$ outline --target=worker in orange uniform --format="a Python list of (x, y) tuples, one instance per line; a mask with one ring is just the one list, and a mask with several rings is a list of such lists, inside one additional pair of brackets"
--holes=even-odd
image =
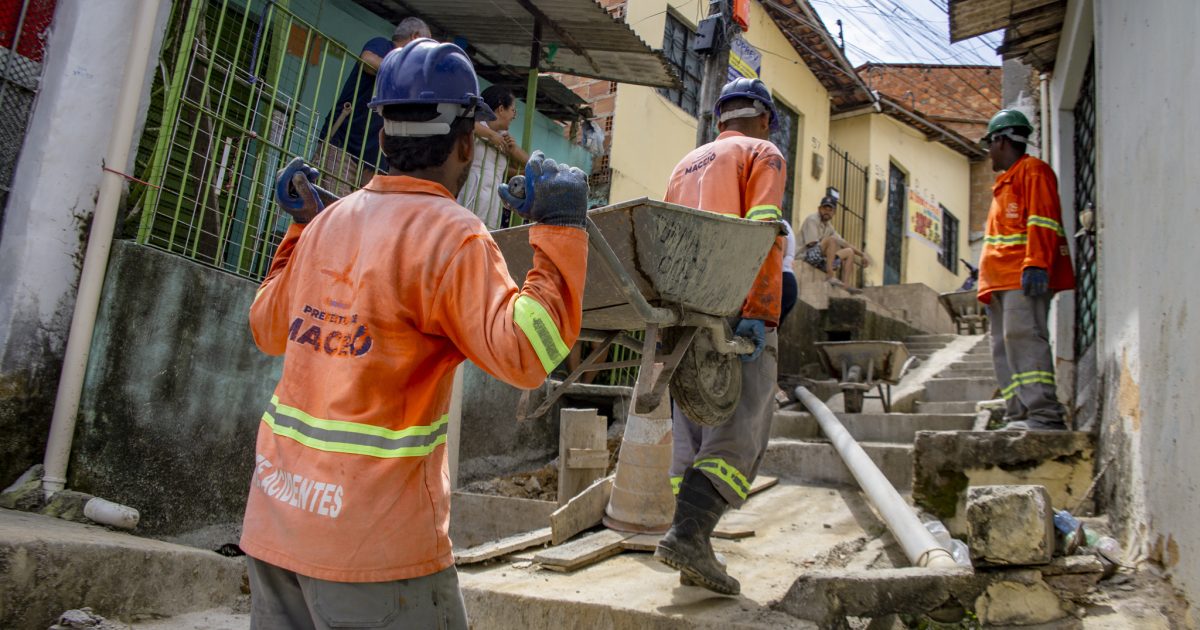
[(1048, 164), (1025, 153), (1032, 127), (1026, 117), (1018, 110), (1001, 110), (990, 121), (985, 139), (994, 171), (1004, 171), (995, 181), (979, 271), (979, 300), (988, 305), (991, 328), (994, 369), (1006, 403), (1005, 430), (1065, 430), (1065, 407), (1057, 400), (1053, 357), (1048, 334), (1048, 313), (1053, 292), (1074, 289), (1075, 283), (1069, 248), (1063, 227), (1056, 176)]
[(474, 123), (493, 116), (481, 99), (472, 63), (459, 47), (423, 38), (389, 54), (382, 63), (371, 107), (384, 118), (381, 142), (390, 170), (316, 215), (303, 168), (292, 181), (303, 202), (289, 209), (298, 221), (289, 228), (250, 310), (250, 323), (256, 344), (267, 354), (284, 356), (282, 377), (261, 420), (241, 546), (249, 557), (253, 628), (467, 628), (467, 621), (448, 534), (450, 491), (446, 454), (447, 416), (454, 368), (466, 358), (515, 387), (536, 388), (565, 356), (578, 335), (587, 255), (585, 174), (537, 154), (500, 193), (520, 215), (537, 222), (528, 234), (535, 261), (521, 288), (515, 284), (496, 245), (477, 216), (454, 201), (472, 163)]
[[(674, 519), (671, 528), (657, 546), (655, 557), (681, 572), (681, 582), (732, 596), (740, 592), (740, 583), (728, 574), (711, 549), (710, 537), (722, 514), (731, 506), (735, 508), (744, 504), (767, 445), (777, 383), (777, 328), (781, 308), (784, 237), (780, 235), (763, 264), (735, 324), (735, 334), (754, 341), (754, 353), (742, 357), (742, 394), (731, 420), (719, 426), (702, 426), (688, 419), (676, 405), (673, 409), (673, 455), (670, 475), (677, 494)], [(717, 139), (690, 152), (673, 170), (665, 201), (739, 218), (779, 222), (786, 181), (786, 160), (768, 137), (777, 115), (769, 89), (760, 79), (738, 78), (724, 86), (714, 108), (719, 132)]]

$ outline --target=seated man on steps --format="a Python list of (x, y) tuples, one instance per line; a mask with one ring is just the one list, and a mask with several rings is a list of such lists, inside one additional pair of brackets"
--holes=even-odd
[[(851, 286), (855, 279), (856, 265), (860, 263), (865, 268), (872, 263), (865, 252), (853, 247), (838, 234), (831, 222), (836, 210), (837, 200), (836, 194), (828, 194), (821, 200), (818, 211), (806, 218), (801, 225), (799, 236), (804, 248), (803, 253), (804, 261), (820, 270), (825, 272), (829, 283), (857, 294), (860, 290)], [(835, 278), (834, 273), (840, 269), (841, 279)]]

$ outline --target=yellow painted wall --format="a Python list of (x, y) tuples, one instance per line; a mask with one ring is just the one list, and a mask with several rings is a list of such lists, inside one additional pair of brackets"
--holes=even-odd
[[(618, 87), (610, 162), (613, 171), (610, 201), (614, 203), (641, 196), (662, 199), (670, 174), (680, 159), (695, 146), (696, 119), (651, 88), (623, 84)], [(828, 149), (830, 100), (827, 92), (758, 3), (751, 3), (750, 30), (743, 37), (762, 53), (761, 77), (773, 91), (774, 98), (799, 114), (796, 155), (786, 156), (795, 172), (793, 205), (796, 221), (815, 209), (825, 189), (827, 177), (823, 169), (819, 179), (813, 178), (811, 172), (814, 151), (827, 160)], [(707, 3), (683, 0), (631, 0), (626, 6), (626, 23), (654, 48), (661, 48), (668, 9), (694, 29), (707, 11)]]
[[(921, 132), (885, 114), (866, 113), (857, 116), (836, 120), (831, 123), (831, 141), (850, 154), (855, 160), (868, 165), (870, 176), (867, 216), (867, 252), (876, 264), (866, 270), (865, 281), (867, 285), (883, 285), (883, 262), (886, 234), (888, 167), (892, 162), (908, 175), (908, 186), (932, 201), (944, 206), (959, 219), (958, 249), (960, 257), (969, 259), (969, 209), (970, 163), (965, 156), (936, 141), (927, 140)], [(903, 240), (901, 275), (901, 283), (923, 283), (940, 292), (956, 290), (967, 276), (967, 271), (960, 261), (958, 275), (953, 274), (938, 261), (937, 251), (918, 239), (905, 236)], [(882, 179), (885, 192), (883, 200), (877, 201), (874, 194), (876, 179)]]

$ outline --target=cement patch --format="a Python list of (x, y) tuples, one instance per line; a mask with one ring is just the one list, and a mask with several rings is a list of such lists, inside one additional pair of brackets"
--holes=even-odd
[(245, 571), (244, 560), (227, 558), (213, 553), (38, 515), (0, 509), (0, 628), (44, 630), (64, 611), (87, 606), (107, 618), (128, 618), (134, 614), (165, 616), (233, 604), (242, 593)]
[(828, 552), (863, 537), (862, 518), (874, 519), (869, 508), (857, 493), (782, 484), (751, 498), (741, 511), (754, 523), (756, 535), (739, 541), (715, 540), (713, 548), (727, 560), (730, 572), (742, 582), (744, 592), (737, 598), (717, 596), (703, 589), (679, 586), (679, 573), (652, 559), (649, 554), (626, 553), (572, 573), (563, 574), (506, 564), (466, 568), (459, 573), (475, 628), (559, 628), (563, 627), (634, 628), (648, 627), (679, 628), (815, 628), (819, 627), (771, 609), (771, 604), (783, 597), (797, 577), (835, 556)]

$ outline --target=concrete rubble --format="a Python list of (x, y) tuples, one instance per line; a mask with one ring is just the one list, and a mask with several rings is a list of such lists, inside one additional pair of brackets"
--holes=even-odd
[(997, 565), (1039, 565), (1051, 562), (1055, 548), (1053, 519), (1053, 511), (1047, 491), (1041, 486), (975, 486), (968, 490), (966, 515), (969, 544), (972, 560)]

